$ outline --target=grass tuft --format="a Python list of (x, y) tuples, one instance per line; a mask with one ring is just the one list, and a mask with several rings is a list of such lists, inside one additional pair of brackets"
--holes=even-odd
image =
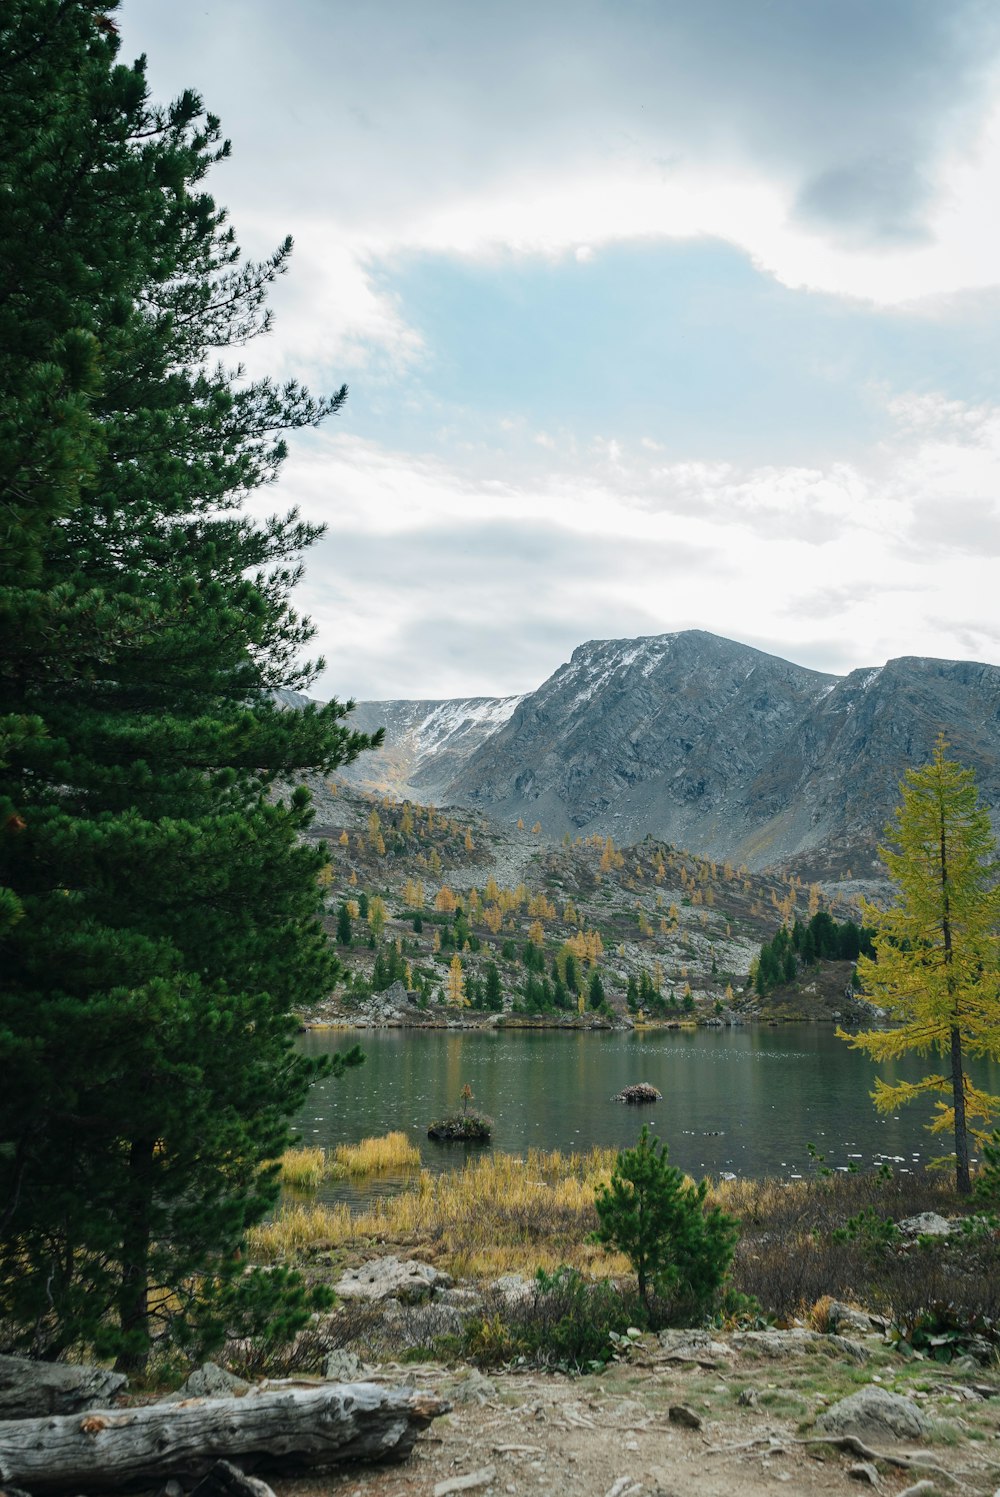
[(369, 1137), (354, 1145), (340, 1145), (335, 1149), (331, 1172), (336, 1175), (357, 1177), (371, 1174), (402, 1171), (421, 1167), (421, 1157), (418, 1149), (410, 1141), (405, 1133), (398, 1131), (379, 1137)]
[(608, 1178), (618, 1151), (605, 1149), (584, 1154), (530, 1151), (526, 1160), (500, 1152), (468, 1162), (462, 1170), (436, 1177), (424, 1169), (407, 1189), (354, 1213), (347, 1206), (321, 1207), (285, 1206), (272, 1220), (247, 1234), (251, 1258), (267, 1262), (302, 1256), (318, 1246), (366, 1249), (371, 1240), (422, 1244), (433, 1249), (435, 1260), (459, 1276), (491, 1276), (541, 1267), (552, 1273), (563, 1263), (600, 1276), (628, 1273), (627, 1260), (588, 1241), (597, 1224), (593, 1189)]
[(326, 1172), (326, 1152), (320, 1147), (287, 1149), (279, 1160), (279, 1178), (282, 1186), (303, 1191), (316, 1190), (322, 1181)]

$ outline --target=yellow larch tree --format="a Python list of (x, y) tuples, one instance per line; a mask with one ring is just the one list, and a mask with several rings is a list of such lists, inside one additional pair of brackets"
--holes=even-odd
[(465, 981), (463, 964), (460, 956), (456, 953), (450, 962), (448, 977), (448, 1002), (459, 1008), (469, 1004), (465, 989)]
[(373, 895), (369, 901), (367, 920), (370, 929), (377, 942), (380, 939), (385, 926), (387, 911), (384, 901), (379, 895)]
[(879, 1061), (891, 1061), (914, 1050), (918, 1055), (938, 1054), (947, 1066), (914, 1082), (877, 1080), (873, 1098), (878, 1111), (888, 1112), (913, 1099), (939, 1094), (931, 1132), (953, 1134), (956, 1187), (960, 1194), (970, 1193), (969, 1134), (982, 1140), (986, 1130), (975, 1127), (975, 1119), (987, 1124), (1000, 1106), (1000, 1099), (974, 1086), (966, 1067), (967, 1057), (1000, 1059), (1000, 890), (996, 847), (987, 811), (979, 804), (973, 771), (945, 758), (946, 741), (940, 737), (930, 764), (906, 773), (894, 822), (885, 831), (895, 845), (878, 849), (897, 893), (895, 903), (885, 910), (864, 902), (864, 922), (874, 930), (874, 957), (858, 957), (858, 970), (867, 996), (895, 1022), (892, 1028), (849, 1035), (838, 1029), (839, 1036)]

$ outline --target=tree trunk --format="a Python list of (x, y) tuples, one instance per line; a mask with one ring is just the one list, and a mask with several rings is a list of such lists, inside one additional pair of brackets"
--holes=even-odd
[(124, 1343), (115, 1363), (115, 1370), (131, 1375), (144, 1372), (147, 1364), (149, 1343), (149, 1291), (150, 1211), (152, 1198), (155, 1139), (133, 1139), (129, 1153), (129, 1169), (122, 1242), (121, 1280), (118, 1297), (119, 1322)]
[(160, 1485), (172, 1478), (193, 1483), (221, 1459), (232, 1459), (245, 1469), (292, 1470), (359, 1461), (401, 1458), (409, 1453), (419, 1432), (451, 1405), (429, 1394), (356, 1383), (261, 1391), (238, 1398), (200, 1400), (0, 1423), (0, 1482), (26, 1488), (35, 1497), (85, 1490), (111, 1491)]
[(950, 1047), (956, 1159), (956, 1188), (959, 1195), (971, 1194), (961, 1033), (952, 969), (953, 955), (951, 921), (948, 852), (943, 808), (941, 814), (939, 858), (942, 898), (942, 929), (944, 958), (948, 979), (948, 988), (952, 1003), (953, 1019), (950, 1031)]
[(954, 1129), (956, 1154), (956, 1187), (959, 1195), (969, 1195), (972, 1189), (970, 1172), (961, 1038), (961, 1031), (954, 1026), (951, 1030), (951, 1070), (955, 1125)]

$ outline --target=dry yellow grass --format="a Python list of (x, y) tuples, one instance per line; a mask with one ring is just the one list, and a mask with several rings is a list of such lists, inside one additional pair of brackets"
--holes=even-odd
[(254, 1261), (271, 1263), (297, 1257), (308, 1249), (328, 1241), (333, 1245), (351, 1240), (351, 1211), (346, 1205), (287, 1205), (282, 1207), (272, 1220), (251, 1228), (247, 1235), (248, 1253)]
[(377, 1137), (366, 1138), (356, 1145), (340, 1145), (335, 1150), (330, 1173), (336, 1175), (357, 1176), (406, 1170), (421, 1167), (421, 1157), (418, 1149), (411, 1143), (406, 1134), (400, 1131)]
[(326, 1174), (326, 1152), (320, 1147), (288, 1149), (281, 1157), (279, 1163), (279, 1177), (281, 1185), (300, 1190), (316, 1190)]
[(285, 1207), (272, 1222), (251, 1230), (247, 1243), (253, 1259), (268, 1261), (297, 1256), (318, 1242), (342, 1248), (365, 1247), (373, 1238), (434, 1246), (435, 1258), (461, 1277), (545, 1268), (549, 1271), (566, 1262), (592, 1274), (627, 1274), (625, 1257), (608, 1253), (587, 1239), (598, 1223), (593, 1203), (595, 1186), (609, 1177), (617, 1151), (595, 1150), (586, 1155), (531, 1150), (526, 1160), (496, 1152), (467, 1164), (461, 1171), (435, 1176), (423, 1169), (413, 1185), (398, 1195), (379, 1199), (355, 1214), (346, 1207)]

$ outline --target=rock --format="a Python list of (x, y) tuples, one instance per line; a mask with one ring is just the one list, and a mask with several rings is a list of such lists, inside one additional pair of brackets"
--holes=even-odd
[(247, 1475), (239, 1468), (226, 1460), (219, 1460), (192, 1490), (191, 1497), (275, 1497), (273, 1489), (261, 1480)]
[(509, 1303), (515, 1303), (528, 1297), (534, 1292), (534, 1282), (519, 1274), (507, 1274), (499, 1277), (490, 1283), (489, 1288), (502, 1296)]
[(691, 1362), (705, 1365), (714, 1366), (724, 1359), (732, 1358), (734, 1353), (728, 1345), (712, 1340), (708, 1331), (688, 1329), (666, 1330), (659, 1333), (658, 1341), (667, 1360), (682, 1362)]
[(737, 1405), (744, 1407), (756, 1408), (758, 1405), (758, 1395), (755, 1389), (749, 1388), (744, 1388), (740, 1392), (737, 1398)]
[(757, 1350), (767, 1356), (778, 1358), (797, 1351), (815, 1348), (836, 1351), (860, 1363), (868, 1361), (869, 1350), (859, 1343), (839, 1335), (825, 1334), (800, 1328), (786, 1330), (739, 1332), (731, 1336), (731, 1344), (739, 1350)]
[(323, 1366), (323, 1376), (327, 1381), (348, 1382), (362, 1381), (364, 1377), (364, 1367), (359, 1357), (354, 1353), (345, 1349), (338, 1349), (326, 1354)]
[(686, 1405), (678, 1404), (669, 1406), (668, 1419), (672, 1423), (696, 1430), (702, 1429), (704, 1422), (700, 1415)]
[(161, 1487), (155, 1495), (155, 1497), (185, 1497), (185, 1490), (179, 1480), (169, 1480)]
[(841, 1333), (848, 1329), (871, 1335), (874, 1329), (869, 1315), (865, 1312), (833, 1300), (828, 1306), (828, 1325), (831, 1333)]
[(611, 1099), (614, 1101), (635, 1105), (651, 1103), (662, 1100), (662, 1093), (649, 1083), (643, 1082), (627, 1086)]
[(898, 1222), (896, 1226), (902, 1235), (913, 1238), (920, 1236), (949, 1236), (953, 1230), (953, 1224), (935, 1212), (924, 1212)]
[(476, 1369), (472, 1369), (454, 1383), (447, 1385), (444, 1391), (449, 1401), (455, 1404), (483, 1404), (496, 1395), (496, 1385)]
[(836, 1435), (854, 1435), (867, 1440), (889, 1440), (905, 1441), (924, 1438), (931, 1432), (930, 1421), (914, 1401), (873, 1385), (869, 1385), (825, 1410), (816, 1421), (817, 1433)]
[(213, 1363), (207, 1362), (190, 1374), (187, 1379), (178, 1390), (164, 1398), (161, 1402), (178, 1402), (196, 1398), (222, 1398), (239, 1396), (247, 1392), (252, 1385)]
[(848, 1467), (847, 1474), (850, 1479), (865, 1483), (877, 1489), (880, 1485), (880, 1479), (875, 1465), (868, 1461), (860, 1461)]
[(412, 1259), (401, 1261), (392, 1256), (369, 1261), (359, 1268), (346, 1272), (335, 1287), (336, 1294), (343, 1300), (365, 1300), (373, 1302), (389, 1299), (398, 1299), (404, 1303), (415, 1303), (428, 1297), (435, 1288), (452, 1287), (452, 1279), (429, 1265)]
[(435, 1303), (452, 1306), (470, 1313), (478, 1312), (482, 1307), (482, 1297), (476, 1290), (465, 1287), (455, 1287), (439, 1289), (435, 1286), (434, 1295)]

